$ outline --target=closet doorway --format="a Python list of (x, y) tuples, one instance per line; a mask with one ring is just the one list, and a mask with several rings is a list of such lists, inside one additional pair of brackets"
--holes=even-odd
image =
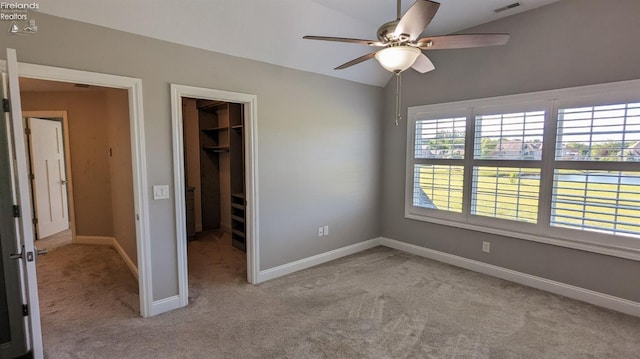
[(255, 116), (256, 96), (171, 84), (173, 119), (174, 179), (176, 198), (177, 247), (178, 251), (180, 302), (185, 307), (189, 302), (189, 289), (198, 291), (212, 272), (218, 279), (223, 276), (228, 279), (236, 278), (243, 282), (257, 283), (257, 229), (255, 166)]
[(188, 240), (195, 240), (199, 233), (220, 231), (229, 234), (231, 245), (241, 251), (246, 253), (245, 204), (244, 148), (243, 134), (244, 124), (243, 106), (239, 104), (226, 102), (182, 97), (185, 188), (185, 205), (186, 231)]
[(183, 97), (182, 102), (185, 188), (184, 192), (190, 298), (195, 301), (210, 288), (225, 283), (243, 281), (246, 277), (246, 253), (244, 154), (243, 138), (244, 122), (243, 105), (222, 101)]

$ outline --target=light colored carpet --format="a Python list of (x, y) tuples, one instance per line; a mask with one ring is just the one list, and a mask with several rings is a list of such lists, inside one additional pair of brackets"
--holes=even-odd
[(191, 302), (189, 307), (147, 319), (138, 317), (137, 284), (115, 251), (106, 247), (73, 245), (61, 248), (38, 260), (45, 352), (49, 358), (640, 358), (640, 319), (386, 248), (380, 247), (255, 286), (245, 284), (244, 255), (229, 248), (228, 240), (211, 236), (189, 243)]
[(49, 236), (35, 241), (35, 246), (40, 249), (45, 248), (50, 252), (60, 247), (68, 245), (72, 243), (72, 234), (71, 229), (68, 229)]

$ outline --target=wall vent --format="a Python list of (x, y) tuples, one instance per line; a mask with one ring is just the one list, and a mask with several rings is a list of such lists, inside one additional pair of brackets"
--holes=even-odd
[(521, 4), (520, 2), (516, 2), (494, 10), (495, 13), (498, 13), (515, 8), (521, 6)]

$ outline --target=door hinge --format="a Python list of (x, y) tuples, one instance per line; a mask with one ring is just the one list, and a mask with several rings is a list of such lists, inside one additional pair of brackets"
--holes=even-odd
[(13, 214), (14, 218), (19, 218), (20, 216), (20, 206), (18, 205), (13, 205)]
[(22, 313), (24, 317), (29, 316), (29, 308), (28, 304), (23, 304), (22, 307)]
[(8, 99), (3, 99), (2, 102), (2, 107), (4, 112), (10, 112), (10, 103)]
[(29, 179), (32, 180), (36, 179), (35, 178), (34, 174), (32, 173), (29, 174)]
[(30, 128), (25, 128), (25, 134), (27, 135), (31, 135), (31, 131)]
[(38, 223), (38, 218), (36, 217), (34, 217), (32, 221), (34, 225), (37, 225)]

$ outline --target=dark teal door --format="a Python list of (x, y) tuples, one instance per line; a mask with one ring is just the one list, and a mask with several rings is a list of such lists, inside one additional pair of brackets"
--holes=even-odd
[(0, 282), (0, 358), (13, 358), (21, 356), (27, 351), (25, 337), (25, 324), (22, 307), (22, 298), (20, 287), (19, 269), (20, 261), (11, 259), (9, 255), (21, 252), (21, 248), (17, 248), (16, 231), (16, 221), (14, 215), (11, 166), (7, 126), (9, 120), (8, 113), (1, 111), (0, 120)]

